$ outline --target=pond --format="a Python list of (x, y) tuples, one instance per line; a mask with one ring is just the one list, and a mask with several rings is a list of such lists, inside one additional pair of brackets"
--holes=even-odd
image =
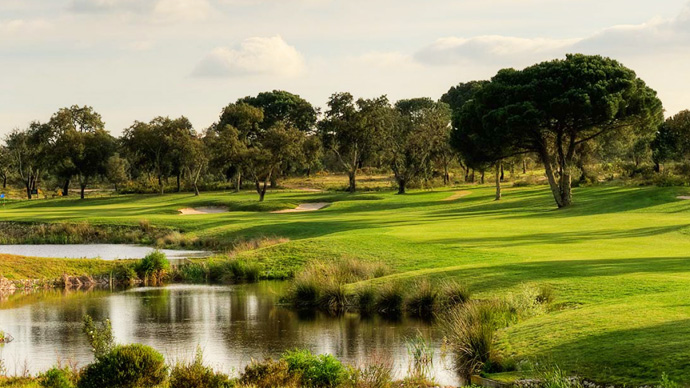
[[(67, 258), (100, 258), (104, 260), (129, 259), (138, 259), (142, 258), (156, 249), (151, 247), (127, 244), (40, 244), (36, 245), (24, 244), (18, 245), (0, 245), (0, 254), (7, 254), (36, 257)], [(186, 250), (176, 250), (162, 249), (169, 259), (178, 259), (194, 257), (208, 257), (211, 253), (206, 251)]]
[(319, 354), (329, 353), (348, 363), (360, 365), (375, 355), (391, 355), (399, 378), (406, 373), (408, 362), (406, 340), (420, 333), (434, 346), (434, 370), (437, 383), (459, 385), (459, 380), (442, 359), (440, 334), (434, 326), (416, 320), (390, 321), (379, 318), (363, 318), (356, 314), (334, 317), (318, 313), (303, 316), (277, 305), (278, 299), (286, 284), (281, 282), (261, 282), (256, 284), (228, 286), (209, 286), (177, 285), (160, 288), (135, 288), (123, 291), (44, 291), (28, 295), (15, 294), (0, 301), (0, 328), (13, 335), (14, 341), (0, 346), (0, 353), (10, 374), (22, 372), (25, 367), (33, 373), (44, 370), (55, 364), (57, 359), (77, 361), (80, 367), (92, 361), (92, 353), (81, 330), (82, 315), (89, 313), (96, 320), (110, 319), (117, 343), (145, 343), (161, 351), (168, 361), (191, 359), (198, 344), (203, 349), (205, 360), (211, 365), (228, 373), (240, 371), (252, 358), (277, 357), (284, 351), (297, 348), (307, 348)]

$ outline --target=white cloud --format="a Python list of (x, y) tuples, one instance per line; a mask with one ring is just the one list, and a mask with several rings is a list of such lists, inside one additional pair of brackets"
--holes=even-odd
[(211, 7), (207, 0), (159, 0), (154, 7), (154, 14), (159, 21), (173, 22), (182, 21), (195, 21), (204, 20), (210, 13)]
[(82, 13), (101, 13), (124, 12), (134, 12), (141, 13), (150, 11), (153, 8), (155, 0), (72, 0), (69, 6), (69, 9), (75, 12)]
[(248, 75), (273, 75), (293, 77), (303, 73), (305, 69), (304, 57), (298, 52), (296, 48), (286, 43), (280, 35), (271, 37), (254, 37), (246, 39), (236, 48), (218, 47), (206, 56), (197, 66), (193, 73), (194, 75), (212, 77)]
[(50, 23), (43, 20), (35, 20), (13, 19), (15, 20), (0, 21), (0, 35), (22, 35), (40, 32), (44, 30), (50, 26)]
[(433, 65), (447, 65), (473, 63), (511, 64), (511, 66), (524, 65), (534, 61), (560, 56), (569, 52), (579, 52), (612, 56), (625, 56), (648, 55), (652, 52), (660, 52), (664, 50), (686, 49), (690, 48), (690, 5), (674, 18), (668, 19), (655, 18), (643, 24), (614, 26), (585, 37), (569, 39), (526, 38), (498, 35), (479, 36), (470, 38), (448, 37), (439, 39), (416, 53), (414, 58), (422, 63)]

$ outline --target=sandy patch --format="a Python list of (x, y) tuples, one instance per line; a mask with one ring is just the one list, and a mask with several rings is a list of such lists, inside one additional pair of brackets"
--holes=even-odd
[(330, 203), (324, 202), (320, 202), (316, 203), (310, 203), (300, 204), (297, 208), (280, 210), (271, 212), (272, 213), (286, 213), (305, 212), (314, 211), (322, 209), (330, 205)]
[(443, 199), (443, 201), (452, 201), (466, 196), (472, 193), (470, 192), (472, 191), (465, 190), (461, 190), (463, 191), (459, 191), (448, 197)]
[(200, 207), (196, 208), (187, 208), (179, 209), (180, 215), (191, 215), (212, 214), (223, 213), (228, 212), (228, 208), (224, 207)]
[(677, 199), (686, 200), (690, 200), (690, 196), (677, 196)]

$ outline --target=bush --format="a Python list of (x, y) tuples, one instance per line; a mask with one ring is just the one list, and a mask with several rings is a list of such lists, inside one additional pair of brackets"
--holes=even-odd
[(125, 388), (150, 387), (158, 385), (164, 382), (167, 376), (167, 369), (163, 356), (151, 347), (139, 344), (115, 346), (110, 352), (97, 359), (97, 361), (87, 366), (84, 370), (78, 385), (79, 388), (93, 388), (116, 387)]
[(318, 301), (319, 307), (323, 310), (332, 313), (341, 313), (345, 311), (348, 306), (349, 300), (346, 289), (344, 284), (340, 283), (326, 282), (322, 287)]
[(53, 367), (45, 372), (39, 376), (38, 380), (41, 387), (50, 388), (75, 388), (74, 381), (76, 376), (67, 368), (62, 368)]
[(189, 363), (178, 363), (172, 368), (169, 385), (170, 388), (229, 388), (235, 386), (227, 375), (215, 372), (212, 368), (205, 366), (203, 362), (203, 354), (200, 348), (198, 348), (193, 362)]
[(83, 326), (82, 331), (87, 337), (87, 339), (97, 359), (110, 352), (114, 346), (114, 337), (113, 337), (111, 324), (109, 320), (105, 320), (101, 325), (97, 325), (88, 314), (83, 316)]
[(157, 250), (150, 253), (137, 263), (136, 267), (136, 271), (141, 278), (148, 278), (149, 276), (153, 277), (154, 282), (162, 279), (170, 268), (170, 264), (166, 256), (163, 252)]
[(132, 284), (138, 277), (136, 272), (133, 266), (125, 264), (120, 263), (113, 269), (112, 274), (113, 280), (125, 284)]
[(302, 386), (313, 387), (335, 387), (345, 380), (346, 375), (346, 371), (341, 362), (331, 355), (322, 355), (318, 356), (314, 355), (309, 350), (297, 350), (285, 353), (281, 359), (287, 363), (288, 369), (291, 373), (300, 373)]
[(316, 280), (309, 278), (297, 278), (292, 283), (283, 297), (283, 301), (289, 304), (294, 308), (301, 310), (305, 310), (318, 308), (321, 293), (321, 289)]
[(250, 364), (246, 366), (244, 372), (239, 381), (244, 385), (253, 386), (257, 388), (267, 388), (282, 387), (287, 388), (296, 387), (300, 387), (300, 383), (301, 375), (290, 372), (287, 362), (284, 360), (275, 361), (267, 358), (263, 362), (252, 360)]
[(175, 270), (174, 275), (175, 280), (183, 282), (196, 283), (203, 283), (207, 281), (209, 274), (208, 267), (203, 263), (192, 262), (187, 264), (181, 265)]

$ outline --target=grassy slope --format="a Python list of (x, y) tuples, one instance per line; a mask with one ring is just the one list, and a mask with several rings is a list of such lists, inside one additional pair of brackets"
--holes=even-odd
[(296, 192), (268, 193), (265, 208), (309, 201), (339, 201), (327, 209), (309, 213), (277, 214), (244, 211), (198, 216), (177, 216), (174, 209), (205, 203), (245, 204), (255, 199), (255, 194), (205, 193), (198, 199), (188, 194), (157, 196), (128, 196), (87, 200), (67, 199), (11, 204), (0, 210), (0, 220), (43, 221), (68, 221), (87, 220), (100, 223), (136, 224), (143, 217), (155, 225), (179, 227), (192, 234), (231, 239), (263, 235), (290, 237), (290, 242), (247, 254), (270, 265), (293, 267), (307, 259), (349, 256), (387, 261), (397, 271), (390, 279), (413, 279), (420, 276), (453, 277), (467, 282), (478, 295), (504, 294), (527, 282), (552, 284), (564, 309), (516, 325), (501, 335), (502, 348), (521, 357), (543, 357), (590, 378), (621, 383), (653, 383), (664, 371), (686, 383), (690, 383), (690, 294), (690, 201), (677, 201), (678, 188), (606, 187), (576, 189), (576, 205), (567, 210), (556, 210), (545, 186), (506, 190), (503, 201), (493, 202), (493, 188), (460, 187), (455, 190), (472, 190), (471, 195), (452, 201), (442, 201), (455, 191), (415, 192), (400, 197), (389, 192), (353, 195)]
[(10, 280), (33, 279), (47, 279), (51, 280), (59, 278), (64, 274), (75, 276), (79, 276), (87, 274), (92, 275), (102, 275), (107, 274), (117, 265), (117, 261), (112, 261), (81, 259), (57, 259), (24, 257), (0, 254), (0, 275)]

